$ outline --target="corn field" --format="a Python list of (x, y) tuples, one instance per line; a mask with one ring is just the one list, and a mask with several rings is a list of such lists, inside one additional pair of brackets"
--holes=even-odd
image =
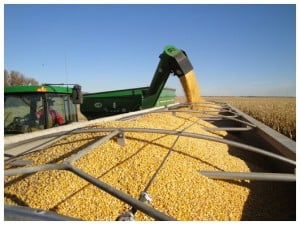
[(225, 102), (237, 108), (251, 116), (256, 119), (262, 122), (273, 129), (290, 138), (296, 142), (296, 98), (292, 97), (205, 97), (206, 100)]

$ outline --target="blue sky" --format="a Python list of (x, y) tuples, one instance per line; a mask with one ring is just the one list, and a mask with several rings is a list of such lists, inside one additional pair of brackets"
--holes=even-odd
[[(268, 96), (296, 96), (296, 5), (269, 4), (263, 5), (248, 4), (244, 5), (209, 5), (205, 4), (173, 5), (169, 4), (149, 5), (122, 5), (118, 4), (110, 5), (67, 5), (36, 5), (4, 4), (4, 68), (9, 71), (15, 70), (42, 83), (77, 83), (82, 85), (83, 91), (93, 92), (149, 86), (159, 61), (159, 57), (165, 46), (170, 44), (186, 51), (195, 71), (202, 95), (225, 96), (255, 95)], [(176, 88), (178, 95), (184, 95), (178, 78), (171, 75), (166, 86)]]

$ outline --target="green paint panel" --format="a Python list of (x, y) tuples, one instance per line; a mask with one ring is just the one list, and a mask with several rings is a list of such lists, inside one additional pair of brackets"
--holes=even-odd
[(113, 91), (107, 92), (87, 94), (83, 95), (83, 103), (80, 107), (81, 113), (86, 116), (88, 120), (124, 113), (130, 112), (153, 107), (157, 106), (161, 106), (175, 103), (175, 89), (166, 88), (162, 90), (160, 97), (156, 100), (156, 95), (150, 96), (146, 95), (148, 88), (137, 88), (133, 89), (130, 89)]

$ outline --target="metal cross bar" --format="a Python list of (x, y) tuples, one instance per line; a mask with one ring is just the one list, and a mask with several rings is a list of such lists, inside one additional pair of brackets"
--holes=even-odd
[(166, 220), (171, 221), (175, 219), (147, 205), (140, 201), (135, 199), (121, 191), (116, 189), (108, 184), (105, 183), (92, 176), (73, 166), (64, 162), (65, 163), (59, 164), (47, 164), (39, 166), (25, 168), (21, 168), (5, 170), (4, 175), (9, 176), (20, 174), (27, 174), (34, 173), (39, 171), (52, 170), (66, 170), (71, 172), (84, 179), (102, 190), (126, 203), (152, 217), (157, 220)]
[(136, 199), (135, 199), (123, 192), (119, 190), (118, 190), (111, 186), (103, 182), (88, 174), (77, 168), (70, 165), (69, 170), (80, 177), (91, 183), (102, 190), (126, 203), (139, 210), (150, 216), (156, 220), (169, 221), (174, 221), (175, 219), (169, 216), (168, 216), (161, 212)]
[(25, 167), (12, 169), (4, 170), (4, 176), (11, 176), (20, 174), (24, 175), (25, 174), (29, 174), (41, 171), (52, 170), (60, 170), (68, 168), (66, 164), (44, 164), (44, 165), (29, 167)]
[(94, 148), (104, 143), (109, 140), (113, 137), (117, 135), (121, 132), (120, 130), (115, 128), (111, 133), (101, 138), (97, 141), (87, 146), (87, 147), (80, 151), (76, 154), (69, 158), (64, 162), (69, 163), (71, 163), (75, 161), (81, 157), (89, 151)]
[(291, 182), (295, 182), (296, 180), (296, 176), (295, 174), (283, 173), (273, 173), (253, 172), (233, 172), (213, 171), (199, 171), (200, 174), (207, 177), (214, 179), (236, 180), (249, 180), (270, 181), (274, 181)]
[(200, 127), (204, 130), (211, 131), (248, 131), (254, 128), (248, 126), (246, 127), (219, 127), (221, 128), (215, 127)]
[[(157, 129), (149, 128), (128, 128), (124, 127), (122, 128), (118, 128), (122, 131), (127, 132), (131, 132), (152, 133), (156, 133), (172, 135), (180, 135), (182, 136), (195, 138), (207, 140), (222, 143), (242, 149), (264, 155), (293, 165), (296, 165), (296, 161), (290, 159), (274, 153), (255, 147), (234, 141), (228, 140), (221, 138), (201, 134), (186, 132), (182, 132), (174, 130)], [(109, 132), (115, 130), (116, 128), (94, 128), (92, 129), (88, 129), (79, 131), (75, 131), (72, 133), (81, 132), (99, 132), (104, 131)]]

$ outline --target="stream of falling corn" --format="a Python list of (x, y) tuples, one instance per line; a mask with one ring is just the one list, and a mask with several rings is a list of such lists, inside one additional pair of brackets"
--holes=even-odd
[(192, 70), (186, 74), (187, 75), (181, 76), (179, 78), (182, 86), (188, 103), (192, 104), (192, 109), (200, 109), (198, 104), (201, 102), (202, 102), (200, 91), (197, 80), (196, 81), (196, 76), (193, 70)]
[[(185, 137), (180, 137), (163, 167), (149, 188), (148, 193), (153, 200), (151, 206), (179, 220), (240, 220), (245, 202), (250, 191), (246, 186), (210, 179), (199, 174), (198, 170), (250, 171), (247, 164), (240, 159), (228, 153), (228, 146), (224, 144)], [(60, 214), (86, 220), (114, 220), (123, 212), (131, 208), (130, 206), (90, 184), (68, 171), (43, 171), (27, 176), (17, 176), (5, 177), (5, 203), (23, 205), (35, 208), (54, 211)], [(113, 139), (100, 146), (96, 147), (73, 163), (74, 166), (124, 192), (137, 199), (145, 187), (174, 142), (176, 136), (157, 134), (133, 133), (127, 132), (125, 136), (126, 145), (122, 147)], [(185, 131), (219, 137), (225, 136), (227, 132), (221, 131), (210, 133), (201, 128), (213, 126), (188, 113), (176, 113), (176, 117), (170, 113), (151, 113), (132, 121), (117, 121), (97, 124), (93, 127), (126, 127), (157, 128), (175, 130), (182, 130), (189, 126)], [(30, 154), (24, 158), (33, 162), (30, 166), (62, 162), (78, 151), (89, 142), (106, 134), (102, 132), (96, 133), (84, 133), (70, 135), (44, 150)], [(136, 220), (153, 220), (150, 217), (138, 211), (136, 215)]]

